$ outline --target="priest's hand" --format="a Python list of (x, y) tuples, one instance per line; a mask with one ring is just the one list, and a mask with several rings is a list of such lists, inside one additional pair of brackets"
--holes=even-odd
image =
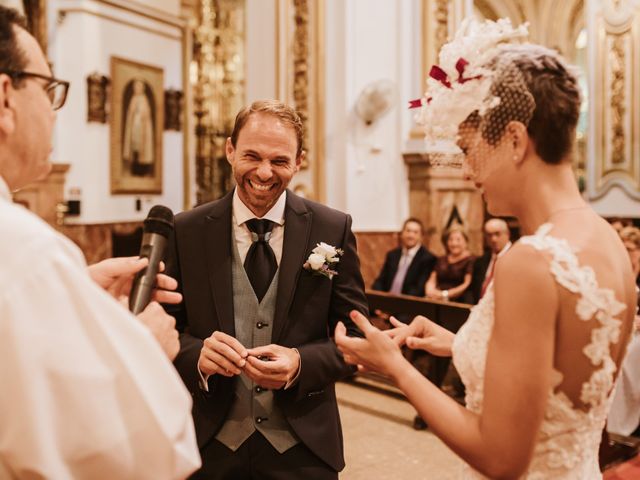
[(241, 374), (241, 369), (246, 365), (247, 350), (237, 339), (221, 331), (215, 331), (211, 336), (204, 340), (198, 363), (198, 367), (203, 376), (206, 381), (210, 375), (219, 374), (228, 377)]
[(173, 361), (179, 352), (180, 346), (178, 333), (175, 327), (175, 318), (167, 314), (161, 306), (156, 302), (150, 302), (148, 306), (136, 317), (150, 330), (168, 357)]
[[(148, 259), (137, 257), (117, 257), (104, 260), (88, 267), (89, 274), (93, 280), (115, 298), (120, 300), (124, 297), (128, 297), (131, 290), (134, 277), (136, 273), (144, 268), (148, 265)], [(172, 304), (179, 304), (182, 300), (182, 295), (174, 291), (178, 285), (176, 280), (160, 272), (157, 276), (157, 285), (154, 291), (153, 300), (161, 303)], [(161, 262), (160, 271), (164, 271), (164, 263)]]
[(253, 381), (260, 386), (264, 388), (276, 390), (283, 388), (287, 388), (293, 384), (297, 378), (301, 364), (299, 352), (295, 349), (273, 344), (254, 348), (248, 350), (247, 364), (244, 368), (244, 373)]

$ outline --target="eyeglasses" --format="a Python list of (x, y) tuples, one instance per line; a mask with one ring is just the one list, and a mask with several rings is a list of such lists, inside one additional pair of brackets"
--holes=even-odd
[(2, 70), (0, 73), (3, 73), (9, 76), (15, 81), (25, 78), (37, 78), (45, 80), (48, 82), (43, 88), (51, 103), (53, 110), (57, 110), (64, 106), (70, 85), (71, 84), (67, 81), (60, 80), (53, 77), (30, 72), (7, 70)]

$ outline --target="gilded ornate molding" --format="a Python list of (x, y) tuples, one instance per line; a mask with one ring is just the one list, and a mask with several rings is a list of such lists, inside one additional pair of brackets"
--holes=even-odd
[(589, 41), (593, 42), (596, 55), (595, 62), (590, 68), (592, 82), (590, 88), (590, 137), (592, 141), (588, 157), (589, 182), (587, 186), (590, 199), (597, 201), (606, 196), (611, 188), (618, 187), (634, 200), (640, 200), (640, 122), (639, 118), (640, 90), (640, 5), (624, 0), (605, 0), (592, 10), (593, 20), (590, 24)]
[(196, 118), (196, 203), (201, 204), (222, 197), (232, 186), (231, 172), (225, 154), (226, 138), (230, 136), (236, 114), (244, 104), (245, 77), (244, 66), (244, 31), (245, 0), (201, 0), (200, 5), (199, 20), (194, 37), (194, 55), (197, 65), (196, 81), (194, 91), (194, 114)]
[(612, 146), (611, 160), (612, 164), (616, 165), (624, 163), (625, 159), (625, 137), (624, 118), (626, 110), (625, 105), (625, 86), (626, 82), (625, 67), (625, 56), (624, 42), (622, 36), (618, 35), (614, 37), (610, 54), (611, 68), (611, 99), (610, 103), (612, 119), (611, 131), (612, 138), (611, 142)]
[(305, 193), (310, 198), (323, 201), (325, 186), (324, 169), (324, 1), (302, 0), (277, 0), (278, 9), (276, 17), (278, 18), (276, 43), (278, 47), (277, 86), (280, 98), (285, 102), (294, 105), (304, 125), (303, 147), (306, 153), (297, 180), (309, 187)]
[[(308, 0), (293, 0), (294, 8), (294, 23), (295, 23), (293, 40), (293, 97), (296, 109), (304, 125), (303, 149), (309, 150), (309, 97), (310, 91), (309, 78), (310, 64), (309, 66), (310, 56), (309, 7)], [(301, 164), (301, 169), (307, 169), (310, 165), (306, 157)]]
[(48, 48), (47, 31), (47, 4), (46, 0), (23, 0), (23, 4), (25, 15), (27, 18), (27, 25), (29, 30), (39, 43), (46, 56)]
[(108, 92), (110, 84), (110, 80), (108, 77), (97, 72), (95, 72), (87, 77), (87, 122), (107, 123), (108, 115)]
[(420, 85), (426, 86), (425, 80), (431, 66), (438, 63), (438, 53), (444, 43), (446, 43), (449, 33), (449, 13), (451, 0), (422, 0), (422, 66), (420, 76)]
[(449, 34), (448, 30), (449, 0), (437, 0), (435, 8), (435, 19), (436, 25), (435, 30), (436, 52), (439, 52), (441, 48), (446, 42)]

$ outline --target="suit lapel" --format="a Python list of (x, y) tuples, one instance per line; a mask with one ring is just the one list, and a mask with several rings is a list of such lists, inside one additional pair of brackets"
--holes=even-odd
[(307, 209), (302, 199), (287, 190), (287, 203), (285, 211), (284, 238), (281, 262), (279, 268), (279, 276), (272, 339), (272, 343), (276, 343), (286, 324), (287, 314), (292, 301), (301, 271), (306, 258), (311, 227), (312, 215)]
[(215, 204), (205, 219), (205, 247), (211, 292), (213, 297), (220, 329), (227, 334), (235, 336), (235, 327), (233, 315), (232, 264), (231, 238), (232, 234), (232, 206), (233, 190)]

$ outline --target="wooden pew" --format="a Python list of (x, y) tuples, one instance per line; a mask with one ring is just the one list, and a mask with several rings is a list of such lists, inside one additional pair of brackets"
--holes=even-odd
[[(372, 315), (374, 311), (378, 310), (402, 317), (403, 321), (408, 321), (417, 315), (422, 315), (449, 330), (455, 333), (466, 321), (470, 312), (472, 305), (448, 301), (442, 301), (406, 295), (399, 295), (373, 290), (367, 290), (366, 294), (368, 299), (370, 311)], [(415, 366), (437, 386), (441, 387), (450, 364), (450, 358), (437, 357), (424, 352), (409, 352), (408, 357)], [(388, 324), (383, 320), (373, 317), (372, 322), (380, 329), (390, 328)], [(384, 379), (374, 375), (374, 379), (379, 381)]]

